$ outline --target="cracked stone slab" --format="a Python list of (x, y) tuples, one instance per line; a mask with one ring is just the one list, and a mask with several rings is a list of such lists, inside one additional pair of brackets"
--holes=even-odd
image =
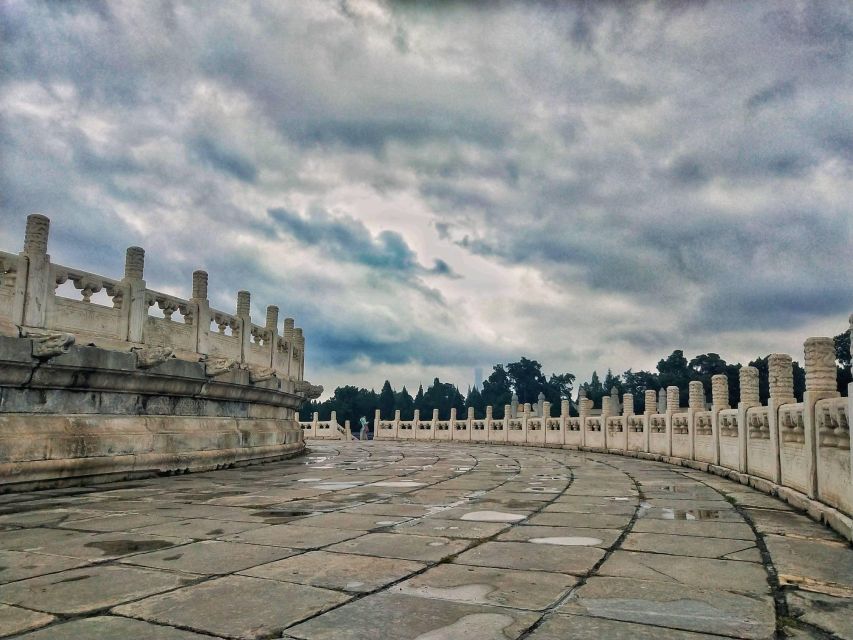
[(390, 527), (405, 522), (410, 518), (404, 517), (381, 516), (366, 514), (339, 513), (326, 513), (301, 519), (299, 525), (309, 527), (318, 527), (332, 529), (367, 531)]
[(780, 582), (784, 584), (803, 584), (808, 586), (810, 590), (825, 590), (832, 587), (839, 587), (853, 596), (853, 552), (848, 544), (771, 535), (767, 535), (764, 540), (779, 575)]
[(542, 610), (555, 603), (572, 587), (577, 583), (577, 578), (561, 574), (533, 571), (523, 571), (448, 564), (441, 564), (389, 589), (393, 593), (473, 604), (497, 605), (520, 609)]
[(755, 527), (759, 533), (816, 538), (841, 542), (843, 539), (829, 528), (817, 523), (806, 516), (797, 512), (762, 509), (747, 509), (746, 511), (752, 520)]
[(90, 618), (74, 620), (21, 636), (21, 640), (112, 640), (118, 638), (131, 638), (138, 640), (210, 640), (210, 636), (152, 624), (137, 620), (113, 616), (98, 616)]
[(546, 526), (522, 525), (513, 528), (497, 537), (498, 541), (522, 541), (535, 543), (574, 546), (595, 546), (603, 548), (607, 548), (613, 545), (621, 534), (621, 530)]
[(606, 529), (621, 529), (627, 526), (631, 520), (632, 515), (616, 515), (569, 513), (542, 513), (531, 516), (525, 523), (532, 525), (576, 527)]
[(22, 606), (50, 613), (68, 615), (100, 610), (124, 602), (140, 598), (189, 584), (194, 579), (190, 576), (144, 568), (116, 566), (99, 566), (95, 565), (34, 578), (0, 586), (0, 602)]
[(686, 640), (719, 640), (721, 636), (704, 634), (633, 623), (616, 621), (577, 615), (556, 615), (549, 618), (529, 636), (529, 640)]
[(680, 520), (668, 520), (649, 518), (639, 518), (632, 528), (632, 532), (639, 533), (655, 533), (712, 538), (724, 538), (754, 541), (755, 535), (751, 527), (744, 522), (723, 522), (679, 519)]
[(225, 637), (249, 640), (279, 636), (286, 627), (347, 601), (350, 597), (338, 592), (302, 585), (242, 576), (227, 576), (117, 607), (113, 611), (120, 615)]
[(853, 640), (853, 597), (842, 598), (800, 590), (786, 592), (786, 598), (788, 603), (790, 615), (844, 640)]
[(259, 523), (230, 522), (217, 520), (196, 518), (197, 519), (176, 520), (172, 519), (169, 523), (140, 527), (133, 531), (137, 532), (157, 536), (199, 539), (210, 539), (265, 527), (267, 525)]
[(381, 593), (344, 606), (287, 630), (284, 637), (305, 640), (456, 640), (464, 638), (483, 640), (511, 640), (517, 638), (538, 619), (538, 614), (514, 609), (440, 601), (427, 598)]
[[(742, 559), (760, 563), (761, 559), (753, 540), (738, 540), (719, 538), (701, 538), (689, 536), (649, 533), (630, 533), (622, 543), (622, 548), (626, 550), (639, 551), (673, 555), (696, 557)], [(753, 555), (739, 556), (734, 555), (749, 550), (755, 551)]]
[(459, 564), (511, 569), (547, 571), (578, 575), (588, 572), (604, 555), (604, 551), (596, 547), (541, 545), (524, 542), (487, 542), (460, 555), (454, 561)]
[(752, 640), (770, 640), (775, 634), (775, 612), (772, 598), (768, 596), (750, 596), (721, 591), (694, 588), (667, 582), (605, 577), (593, 577), (572, 596), (559, 610), (561, 612), (705, 633), (713, 633)]
[(598, 575), (674, 582), (691, 586), (762, 594), (771, 593), (764, 567), (756, 563), (693, 557), (689, 557), (675, 559), (661, 554), (616, 550), (599, 568)]
[(426, 565), (413, 561), (320, 551), (312, 551), (300, 555), (257, 566), (240, 572), (240, 575), (290, 582), (323, 588), (343, 590), (353, 592), (370, 592), (425, 568)]
[(491, 537), (510, 527), (509, 523), (454, 520), (430, 517), (399, 525), (394, 528), (394, 532), (422, 535), (439, 536), (453, 538), (479, 539)]

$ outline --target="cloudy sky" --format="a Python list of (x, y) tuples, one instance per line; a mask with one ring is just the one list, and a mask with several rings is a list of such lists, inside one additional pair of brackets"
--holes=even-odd
[(467, 388), (476, 368), (526, 355), (552, 369), (587, 376), (595, 369), (649, 368), (676, 347), (693, 354), (713, 350), (734, 361), (778, 350), (800, 356), (805, 337), (840, 333), (853, 306), (853, 4), (840, 2), (387, 2), (368, 0), (265, 2), (49, 2), (2, 0), (0, 15), (0, 248), (19, 251), (26, 213), (41, 211), (53, 219), (50, 253), (57, 262), (120, 277), (125, 246), (137, 244), (147, 249), (146, 278), (150, 287), (188, 297), (192, 269), (208, 269), (213, 305), (231, 311), (240, 287), (253, 293), (253, 316), (261, 323), (266, 304), (277, 304), (306, 330), (308, 378), (329, 388), (345, 383), (379, 387), (385, 378), (411, 388), (438, 375)]

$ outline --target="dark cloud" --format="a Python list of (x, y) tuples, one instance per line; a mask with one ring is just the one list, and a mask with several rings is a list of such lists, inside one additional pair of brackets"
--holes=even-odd
[(765, 351), (786, 346), (759, 344), (763, 332), (799, 346), (806, 328), (843, 320), (850, 306), (853, 163), (853, 7), (843, 1), (783, 5), (711, 2), (388, 2), (333, 0), (283, 5), (268, 2), (172, 3), (45, 2), (13, 0), (0, 4), (0, 236), (4, 250), (18, 250), (24, 214), (40, 210), (54, 219), (51, 253), (55, 258), (92, 271), (120, 275), (125, 246), (140, 243), (150, 252), (146, 275), (152, 287), (187, 293), (192, 268), (208, 268), (215, 304), (231, 310), (237, 288), (251, 289), (256, 314), (275, 302), (306, 327), (310, 365), (335, 381), (370, 382), (397, 373), (410, 385), (440, 369), (465, 381), (466, 368), (528, 354), (561, 371), (652, 366), (661, 351), (720, 336)]

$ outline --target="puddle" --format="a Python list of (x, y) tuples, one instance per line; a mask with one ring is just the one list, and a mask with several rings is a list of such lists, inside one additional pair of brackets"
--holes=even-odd
[(486, 614), (472, 614), (464, 616), (452, 624), (444, 627), (439, 628), (417, 636), (414, 640), (457, 640), (464, 637), (478, 638), (480, 640), (504, 640), (507, 636), (502, 631), (515, 622), (514, 618), (505, 614), (490, 613)]
[(431, 547), (436, 547), (445, 546), (446, 543), (442, 542), (432, 542), (427, 545)]
[(260, 510), (258, 511), (253, 511), (251, 515), (263, 518), (266, 524), (284, 524), (291, 521), (300, 519), (317, 513), (313, 511), (295, 511), (273, 510)]
[(370, 486), (390, 487), (403, 488), (424, 486), (425, 483), (423, 483), (407, 480), (403, 480), (399, 481), (382, 481), (374, 483)]
[(173, 546), (173, 543), (163, 540), (104, 540), (86, 543), (84, 546), (88, 548), (96, 548), (108, 555), (121, 555), (140, 552), (145, 552), (157, 550)]
[(311, 477), (307, 478), (303, 478), (296, 481), (300, 482), (319, 482), (323, 481), (323, 478), (314, 478)]
[(53, 584), (57, 584), (73, 582), (84, 580), (91, 577), (88, 573), (83, 575), (76, 576), (63, 579)]
[(464, 514), (460, 519), (466, 521), (489, 522), (517, 522), (526, 518), (527, 516), (521, 514), (509, 513), (494, 511), (477, 511)]
[(316, 485), (318, 489), (319, 488), (330, 490), (337, 490), (348, 489), (356, 487), (361, 485), (361, 483), (355, 482), (321, 482)]
[(364, 583), (362, 582), (349, 582), (351, 583), (346, 583), (344, 588), (348, 590), (353, 589), (355, 589), (364, 585)]
[(543, 544), (565, 546), (594, 546), (602, 543), (602, 540), (591, 537), (574, 537), (567, 536), (563, 537), (552, 537), (532, 538), (527, 541), (536, 544)]
[(375, 524), (379, 526), (390, 526), (398, 524), (404, 521), (386, 520), (382, 520), (380, 521), (376, 521)]
[(481, 603), (487, 601), (487, 597), (491, 592), (495, 591), (495, 587), (488, 584), (470, 584), (451, 587), (438, 587), (426, 585), (415, 587), (410, 587), (402, 585), (393, 590), (394, 592), (404, 594), (434, 599), (473, 603)]

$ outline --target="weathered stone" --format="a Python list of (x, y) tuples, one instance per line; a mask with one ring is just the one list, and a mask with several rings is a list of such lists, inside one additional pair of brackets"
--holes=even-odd
[(340, 593), (308, 586), (243, 576), (228, 576), (114, 608), (114, 612), (122, 615), (220, 636), (250, 640), (279, 636), (284, 628), (346, 601), (350, 597)]
[(421, 561), (438, 561), (461, 552), (471, 544), (465, 540), (453, 540), (446, 538), (415, 535), (408, 535), (400, 533), (370, 533), (356, 539), (339, 543), (329, 547), (330, 551)]
[(113, 640), (117, 638), (130, 638), (150, 640), (209, 640), (210, 636), (190, 632), (131, 619), (113, 616), (98, 616), (92, 618), (73, 620), (22, 636), (25, 640)]
[(581, 575), (587, 572), (603, 557), (604, 553), (601, 549), (585, 546), (568, 546), (540, 545), (521, 542), (487, 542), (460, 555), (455, 561), (460, 564), (511, 569), (549, 571), (577, 575)]
[(278, 547), (236, 543), (212, 540), (206, 540), (161, 551), (134, 555), (121, 561), (127, 564), (180, 571), (197, 574), (211, 575), (232, 573), (240, 570), (281, 559), (297, 553), (297, 551)]
[(43, 613), (6, 605), (0, 603), (0, 636), (5, 637), (39, 628), (48, 624), (54, 620), (54, 616)]
[(609, 620), (578, 615), (556, 615), (549, 618), (529, 636), (530, 640), (659, 640), (719, 640), (720, 636), (702, 634), (654, 626)]

